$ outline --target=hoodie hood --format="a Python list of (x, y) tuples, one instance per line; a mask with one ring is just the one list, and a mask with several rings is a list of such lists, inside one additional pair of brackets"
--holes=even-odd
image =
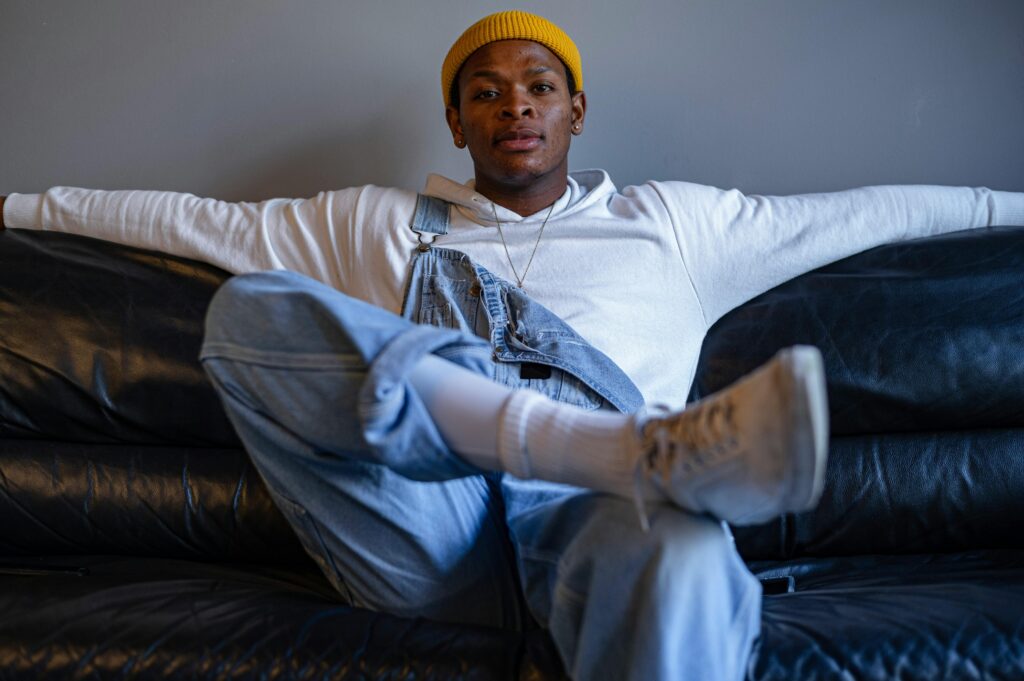
[[(502, 223), (521, 223), (540, 222), (547, 216), (549, 209), (544, 209), (530, 216), (522, 216), (502, 206), (493, 204), (491, 200), (474, 190), (475, 180), (469, 180), (463, 185), (441, 175), (429, 174), (423, 191), (425, 195), (442, 199), (453, 203), (464, 217), (480, 224), (493, 225), (495, 212)], [(617, 191), (605, 170), (594, 169), (569, 173), (566, 191), (555, 203), (550, 218), (565, 217), (585, 209), (596, 202), (604, 200)]]

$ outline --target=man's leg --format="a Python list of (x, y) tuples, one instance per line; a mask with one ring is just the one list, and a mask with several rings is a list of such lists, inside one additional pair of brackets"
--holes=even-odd
[[(281, 506), (326, 574), (354, 603), (393, 612), (441, 619), (513, 626), (519, 621), (513, 563), (502, 529), (502, 510), (491, 477), (474, 476), (481, 470), (451, 452), (434, 425), (433, 417), (407, 378), (428, 351), (481, 374), (487, 371), (490, 350), (477, 339), (435, 328), (420, 327), (297, 275), (276, 273), (237, 278), (224, 287), (212, 303), (203, 359), (245, 444)], [(564, 499), (564, 486), (552, 498), (543, 483), (524, 483), (508, 478), (509, 522), (517, 543), (532, 611), (551, 628), (567, 662), (580, 678), (599, 678), (612, 668), (623, 673), (605, 678), (656, 678), (673, 670), (704, 670), (702, 678), (734, 678), (757, 631), (759, 588), (736, 556), (727, 533), (714, 521), (658, 505), (651, 533), (641, 532), (632, 503), (619, 497), (571, 490), (572, 499)], [(558, 447), (571, 451), (572, 438)]]
[(549, 629), (572, 678), (584, 681), (605, 680), (614, 681), (663, 679), (713, 681), (739, 681), (743, 679), (753, 643), (759, 633), (761, 589), (736, 552), (729, 532), (722, 523), (663, 504), (650, 506), (650, 531), (641, 531), (633, 504), (615, 496), (535, 481), (522, 481), (507, 476), (504, 481), (509, 526), (516, 545), (527, 603), (534, 617)]
[(813, 508), (822, 491), (827, 450), (828, 417), (823, 362), (816, 347), (784, 348), (769, 362), (723, 390), (681, 410), (645, 409), (633, 416), (605, 410), (589, 411), (550, 399), (532, 390), (515, 390), (433, 356), (423, 357), (412, 370), (412, 383), (447, 443), (461, 456), (482, 469), (506, 471), (522, 479), (538, 479), (567, 484), (634, 498), (639, 508), (643, 502), (668, 500), (694, 513), (708, 513), (734, 524), (757, 524), (786, 513)]
[(269, 489), (306, 548), (338, 590), (354, 604), (398, 614), (507, 627), (520, 625), (519, 592), (495, 479), (471, 474), (478, 470), (448, 452), (416, 396), (404, 380), (405, 364), (433, 348), (473, 368), (476, 355), (488, 361), (487, 346), (466, 345), (455, 332), (420, 327), (295, 274), (277, 272), (232, 278), (211, 302), (203, 351), (204, 366), (218, 390), (231, 419)]

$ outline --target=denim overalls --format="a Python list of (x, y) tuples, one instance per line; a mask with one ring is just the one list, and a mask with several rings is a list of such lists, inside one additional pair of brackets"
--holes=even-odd
[(661, 505), (651, 507), (651, 532), (640, 531), (632, 501), (573, 487), (479, 470), (448, 449), (406, 375), (425, 353), (432, 353), (511, 387), (525, 387), (584, 409), (612, 408), (631, 413), (643, 404), (640, 392), (620, 369), (558, 317), (460, 252), (431, 245), (448, 230), (449, 203), (420, 195), (411, 227), (419, 234), (401, 317), (353, 298), (299, 274), (279, 271), (238, 276), (228, 281), (211, 301), (201, 358), (242, 441), (275, 500), (314, 560), (347, 603), (402, 615), (518, 629), (538, 623), (549, 630), (570, 674), (577, 679), (741, 679), (759, 625), (760, 587), (739, 559), (728, 534), (717, 522)]
[(520, 289), (475, 264), (462, 252), (432, 246), (433, 239), (448, 232), (450, 208), (448, 202), (419, 194), (411, 228), (418, 233), (421, 246), (413, 253), (411, 274), (401, 316), (417, 323), (456, 329), (488, 340), (493, 351), (495, 381), (513, 387), (532, 389), (556, 400), (589, 409), (613, 407), (629, 414), (644, 404), (640, 391), (614, 362), (587, 342), (559, 317), (531, 299)]

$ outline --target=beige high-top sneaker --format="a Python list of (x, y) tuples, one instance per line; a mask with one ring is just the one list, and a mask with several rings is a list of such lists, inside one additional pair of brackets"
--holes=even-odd
[(651, 499), (662, 496), (688, 510), (707, 513), (736, 525), (763, 523), (783, 513), (807, 510), (816, 504), (822, 492), (828, 440), (828, 408), (823, 362), (819, 350), (810, 346), (795, 346), (780, 351), (767, 363), (730, 386), (676, 413), (654, 408), (639, 413), (635, 421), (639, 438), (636, 468), (637, 498)]

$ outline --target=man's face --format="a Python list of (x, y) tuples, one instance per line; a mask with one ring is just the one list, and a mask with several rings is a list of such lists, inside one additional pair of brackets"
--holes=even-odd
[(585, 97), (581, 91), (570, 97), (565, 67), (553, 53), (538, 43), (522, 40), (507, 40), (491, 43), (474, 52), (463, 65), (458, 75), (459, 107), (448, 107), (446, 116), (455, 140), (464, 139), (474, 162), (477, 185), (525, 188), (556, 171), (567, 172), (571, 134), (581, 132), (585, 110)]

